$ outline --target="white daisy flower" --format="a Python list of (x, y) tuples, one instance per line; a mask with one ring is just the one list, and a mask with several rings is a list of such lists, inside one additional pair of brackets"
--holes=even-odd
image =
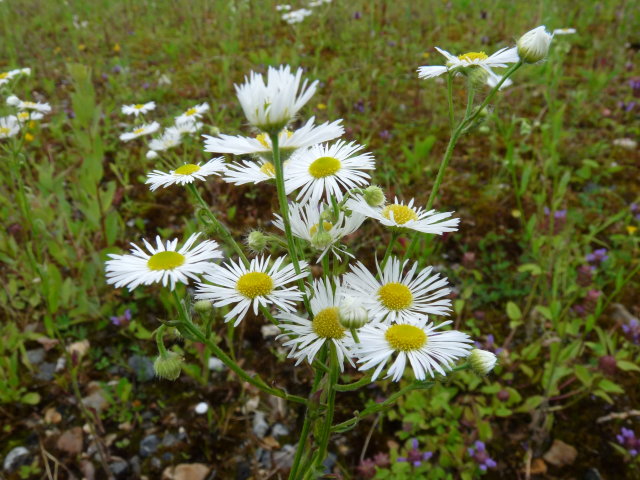
[(116, 288), (127, 286), (131, 291), (140, 285), (148, 285), (154, 283), (161, 283), (165, 286), (169, 285), (172, 291), (175, 287), (176, 282), (187, 284), (190, 278), (195, 280), (199, 279), (198, 275), (213, 272), (215, 264), (210, 261), (222, 257), (222, 253), (218, 248), (217, 242), (210, 240), (203, 241), (194, 247), (194, 244), (200, 233), (194, 233), (189, 237), (180, 250), (176, 250), (178, 240), (168, 241), (163, 245), (161, 238), (157, 235), (155, 248), (143, 238), (143, 242), (149, 253), (132, 243), (133, 248), (130, 255), (108, 254), (111, 259), (105, 262), (107, 283), (114, 284)]
[(390, 358), (395, 354), (397, 355), (385, 378), (391, 377), (393, 381), (399, 381), (402, 377), (408, 360), (413, 370), (414, 375), (417, 380), (423, 380), (427, 379), (427, 374), (433, 378), (436, 372), (446, 376), (446, 371), (451, 369), (455, 361), (469, 355), (471, 339), (466, 334), (454, 330), (442, 331), (436, 330), (452, 322), (445, 322), (436, 326), (425, 318), (411, 319), (404, 323), (389, 325), (382, 323), (370, 323), (361, 328), (358, 332), (360, 343), (354, 345), (353, 350), (361, 364), (359, 370), (364, 371), (376, 367), (372, 377), (372, 381), (378, 378)]
[(289, 24), (293, 24), (300, 23), (307, 17), (313, 14), (313, 11), (305, 8), (295, 10), (282, 14), (282, 19)]
[(20, 75), (30, 75), (30, 71), (29, 67), (24, 69), (16, 69), (4, 72), (0, 72), (0, 86), (1, 86), (9, 82), (14, 78)]
[(291, 5), (285, 4), (281, 4), (276, 6), (276, 11), (288, 11), (292, 9)]
[(223, 180), (228, 183), (239, 185), (250, 183), (256, 184), (265, 181), (275, 179), (275, 166), (270, 162), (263, 160), (257, 162), (245, 161), (231, 163), (226, 165)]
[(145, 183), (151, 185), (149, 190), (154, 191), (161, 187), (167, 187), (174, 184), (183, 185), (195, 182), (197, 180), (205, 180), (207, 176), (214, 175), (218, 175), (224, 171), (224, 160), (220, 157), (211, 159), (205, 165), (195, 164), (185, 164), (176, 169), (166, 173), (159, 170), (155, 170), (148, 175)]
[(203, 122), (199, 122), (194, 118), (189, 119), (177, 121), (176, 122), (173, 128), (178, 131), (182, 135), (186, 135), (195, 133), (199, 131), (203, 126)]
[(373, 320), (387, 323), (402, 322), (420, 315), (448, 315), (452, 301), (446, 297), (450, 292), (446, 278), (441, 278), (439, 274), (432, 274), (432, 267), (425, 268), (416, 274), (418, 266), (418, 261), (403, 275), (404, 268), (409, 264), (408, 260), (401, 264), (399, 259), (391, 257), (381, 272), (378, 266), (378, 274), (379, 280), (359, 261), (345, 276), (345, 284), (353, 291), (351, 295), (360, 299)]
[(190, 108), (182, 114), (176, 118), (176, 124), (188, 122), (193, 122), (202, 117), (210, 108), (209, 104), (206, 102), (202, 103)]
[(549, 50), (553, 35), (547, 31), (545, 26), (539, 26), (524, 34), (517, 42), (517, 53), (524, 63), (536, 63), (545, 59), (548, 55)]
[(20, 112), (16, 115), (17, 121), (23, 124), (30, 121), (34, 121), (41, 120), (44, 116), (41, 112), (27, 110)]
[(395, 197), (395, 203), (376, 207), (369, 206), (362, 196), (358, 196), (348, 200), (346, 206), (350, 209), (366, 216), (377, 220), (386, 226), (391, 227), (405, 228), (421, 232), (440, 235), (446, 232), (457, 231), (460, 218), (455, 218), (443, 221), (445, 219), (451, 216), (452, 212), (448, 212), (438, 213), (434, 210), (425, 211), (422, 207), (414, 208), (414, 198), (406, 205)]
[(338, 278), (333, 278), (336, 285), (335, 292), (330, 281), (328, 277), (323, 280), (314, 280), (312, 287), (313, 296), (310, 301), (313, 320), (290, 313), (282, 313), (276, 317), (283, 322), (279, 325), (285, 330), (282, 336), (295, 337), (283, 343), (284, 347), (292, 347), (288, 357), (297, 359), (296, 365), (298, 365), (306, 358), (311, 365), (315, 356), (325, 343), (330, 342), (334, 344), (341, 370), (343, 370), (345, 357), (353, 367), (350, 349), (353, 344), (351, 333), (340, 324), (339, 313), (340, 304), (343, 294), (343, 288), (340, 284)]
[(286, 257), (278, 257), (270, 268), (268, 265), (270, 258), (262, 256), (252, 259), (248, 268), (241, 263), (236, 263), (231, 259), (228, 264), (221, 266), (214, 265), (213, 272), (205, 276), (205, 280), (212, 284), (201, 283), (197, 287), (196, 298), (200, 300), (211, 300), (214, 306), (219, 307), (236, 303), (233, 309), (225, 315), (225, 323), (235, 319), (234, 326), (239, 324), (253, 305), (253, 312), (257, 315), (259, 307), (273, 304), (285, 313), (295, 311), (295, 302), (302, 300), (302, 294), (296, 286), (285, 287), (285, 285), (308, 275), (307, 265), (305, 261), (298, 262), (302, 273), (296, 274), (293, 264), (282, 266)]
[(121, 108), (121, 112), (126, 115), (133, 115), (136, 117), (141, 114), (145, 114), (152, 111), (156, 108), (156, 103), (153, 101), (147, 103), (141, 104), (123, 105)]
[(12, 116), (0, 117), (0, 139), (5, 138), (9, 138), (15, 136), (20, 130), (20, 124), (15, 116), (11, 115)]
[[(279, 133), (279, 148), (282, 155), (287, 156), (295, 150), (308, 147), (316, 144), (332, 140), (344, 134), (344, 129), (341, 124), (342, 120), (337, 120), (331, 123), (327, 122), (314, 127), (315, 117), (311, 117), (304, 126), (293, 132), (285, 129)], [(226, 153), (237, 155), (271, 153), (272, 147), (269, 135), (265, 133), (260, 133), (255, 138), (240, 136), (234, 136), (221, 134), (215, 137), (205, 135), (205, 152)]]
[[(324, 234), (328, 235), (326, 240), (318, 239), (320, 219), (322, 213), (327, 206), (323, 203), (311, 202), (304, 205), (293, 202), (289, 204), (289, 218), (293, 235), (309, 242), (312, 246), (321, 251), (318, 261), (319, 263), (326, 253), (330, 251), (341, 261), (340, 253), (352, 257), (354, 256), (347, 252), (340, 244), (340, 239), (356, 231), (367, 217), (357, 213), (347, 216), (343, 211), (339, 212), (338, 219), (335, 224), (326, 220), (322, 221)], [(276, 219), (272, 224), (284, 232), (284, 225), (280, 215), (275, 214)]]
[(418, 68), (419, 77), (427, 79), (442, 75), (447, 72), (467, 67), (477, 66), (483, 68), (492, 75), (491, 67), (497, 67), (506, 68), (508, 63), (515, 63), (519, 61), (519, 58), (516, 47), (500, 49), (489, 57), (483, 52), (470, 52), (457, 56), (452, 55), (448, 52), (437, 47), (435, 47), (447, 60), (446, 66), (422, 66)]
[(16, 95), (12, 95), (7, 98), (6, 102), (8, 105), (16, 107), (19, 110), (33, 110), (44, 113), (49, 113), (51, 110), (51, 106), (47, 103), (26, 101), (20, 100)]
[(179, 145), (181, 142), (181, 134), (176, 127), (170, 127), (165, 129), (161, 136), (158, 138), (152, 139), (149, 143), (149, 149), (155, 151), (165, 151), (169, 149)]
[(553, 32), (553, 36), (558, 35), (565, 35), (576, 34), (577, 30), (574, 28), (561, 28), (559, 29), (555, 29)]
[(303, 71), (300, 67), (294, 75), (288, 65), (277, 68), (269, 67), (267, 77), (267, 84), (261, 74), (251, 72), (249, 78), (245, 77), (245, 83), (241, 85), (235, 85), (237, 95), (248, 121), (256, 127), (265, 132), (278, 132), (286, 126), (315, 93), (318, 81), (314, 81), (309, 86), (307, 80), (300, 84)]
[(138, 127), (132, 131), (121, 134), (119, 138), (123, 141), (126, 142), (139, 137), (142, 136), (151, 134), (159, 130), (160, 124), (154, 121), (154, 122), (148, 124), (144, 124)]
[(305, 203), (311, 200), (317, 202), (324, 196), (329, 199), (333, 195), (339, 202), (343, 197), (343, 191), (367, 184), (371, 176), (361, 170), (371, 170), (375, 169), (373, 156), (369, 153), (355, 154), (364, 148), (354, 142), (348, 143), (340, 140), (331, 145), (322, 144), (313, 146), (303, 151), (299, 149), (291, 159), (285, 178), (285, 190), (288, 195), (298, 188), (302, 188), (295, 199)]

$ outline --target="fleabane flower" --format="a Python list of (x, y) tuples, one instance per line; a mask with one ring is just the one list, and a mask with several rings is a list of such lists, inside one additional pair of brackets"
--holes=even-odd
[(492, 371), (496, 364), (497, 358), (495, 354), (489, 351), (478, 349), (473, 349), (469, 357), (469, 361), (474, 372), (479, 375), (482, 376), (488, 375)]
[(173, 290), (177, 282), (188, 284), (189, 279), (199, 280), (199, 275), (212, 272), (215, 265), (212, 260), (222, 257), (222, 253), (218, 248), (217, 242), (210, 240), (205, 240), (194, 246), (200, 233), (194, 233), (186, 241), (180, 250), (177, 250), (177, 239), (163, 243), (160, 237), (156, 236), (156, 248), (143, 238), (144, 245), (148, 252), (146, 252), (136, 244), (132, 243), (131, 254), (108, 254), (111, 259), (105, 262), (107, 283), (112, 284), (117, 288), (126, 286), (131, 291), (140, 285), (148, 285), (154, 283), (161, 283)]
[(174, 127), (170, 127), (165, 129), (161, 136), (157, 138), (152, 139), (149, 143), (149, 149), (155, 151), (165, 151), (169, 149), (179, 145), (181, 142), (181, 133)]
[(22, 111), (27, 110), (32, 110), (37, 111), (43, 113), (47, 113), (51, 112), (51, 107), (49, 103), (37, 102), (26, 101), (20, 100), (16, 95), (12, 95), (7, 98), (6, 102), (8, 105), (13, 106)]
[(183, 185), (195, 182), (197, 180), (205, 180), (207, 176), (214, 175), (218, 175), (224, 171), (224, 164), (223, 160), (220, 156), (219, 158), (213, 158), (203, 165), (197, 164), (185, 164), (167, 173), (163, 172), (159, 170), (155, 170), (149, 174), (145, 183), (150, 185), (150, 190), (153, 191), (161, 187), (167, 187), (174, 184)]
[(126, 142), (136, 138), (154, 133), (159, 130), (160, 124), (154, 121), (154, 122), (142, 125), (134, 129), (133, 131), (124, 133), (119, 136), (120, 140)]
[(15, 136), (20, 130), (20, 124), (15, 116), (11, 115), (4, 117), (0, 117), (0, 139), (5, 138), (9, 138)]
[(302, 294), (296, 286), (286, 287), (286, 284), (308, 276), (307, 265), (304, 261), (297, 262), (302, 273), (297, 274), (292, 263), (284, 265), (286, 257), (278, 257), (269, 268), (270, 258), (262, 256), (252, 259), (248, 267), (232, 260), (222, 266), (214, 265), (212, 272), (205, 276), (205, 280), (210, 283), (202, 283), (197, 286), (196, 298), (200, 300), (209, 300), (217, 307), (236, 304), (225, 316), (225, 323), (234, 320), (234, 325), (238, 325), (246, 315), (251, 307), (256, 315), (260, 306), (266, 307), (272, 304), (284, 312), (290, 312), (295, 311), (295, 303), (302, 300)]
[(459, 71), (468, 67), (481, 67), (492, 75), (495, 75), (491, 69), (493, 67), (505, 68), (510, 63), (517, 63), (519, 59), (516, 47), (500, 49), (490, 56), (483, 52), (470, 52), (457, 56), (439, 48), (434, 48), (448, 60), (445, 66), (422, 66), (418, 68), (419, 77), (426, 79), (436, 77), (450, 71)]
[(287, 65), (277, 68), (269, 67), (266, 84), (261, 74), (252, 72), (242, 85), (235, 85), (238, 99), (249, 122), (254, 126), (267, 133), (276, 133), (283, 129), (294, 117), (301, 108), (305, 105), (315, 92), (318, 82), (314, 81), (309, 86), (306, 79), (300, 86), (303, 71), (300, 67), (295, 74), (291, 74), (291, 68)]
[(408, 260), (403, 263), (396, 257), (390, 257), (383, 270), (378, 267), (378, 280), (362, 263), (357, 262), (345, 276), (345, 283), (352, 291), (351, 295), (360, 299), (373, 321), (389, 323), (406, 321), (419, 315), (448, 315), (452, 301), (446, 297), (450, 292), (447, 280), (438, 274), (433, 274), (432, 266), (418, 271), (418, 261), (404, 274), (404, 269), (409, 264)]
[(370, 218), (376, 219), (385, 226), (410, 229), (425, 233), (440, 235), (447, 232), (457, 231), (459, 222), (459, 218), (450, 218), (453, 212), (446, 212), (438, 213), (434, 210), (425, 211), (422, 207), (414, 207), (414, 199), (411, 199), (407, 205), (399, 201), (396, 196), (394, 203), (384, 205), (377, 207), (372, 207), (360, 196), (357, 195), (353, 198), (348, 200), (346, 206), (353, 211), (358, 212)]
[[(340, 253), (352, 257), (339, 243), (342, 238), (356, 231), (364, 221), (365, 217), (357, 213), (348, 216), (341, 210), (335, 223), (327, 220), (322, 220), (322, 232), (320, 228), (321, 216), (327, 205), (319, 202), (311, 202), (304, 205), (293, 202), (289, 204), (289, 219), (293, 235), (308, 242), (315, 248), (321, 252), (318, 262), (330, 251), (341, 261)], [(275, 214), (274, 225), (284, 232), (284, 226), (281, 215)], [(321, 242), (317, 235), (326, 233), (326, 242)]]
[(30, 121), (34, 121), (41, 120), (44, 116), (41, 112), (27, 110), (18, 113), (15, 117), (19, 123), (23, 124)]
[(345, 357), (353, 367), (350, 349), (353, 343), (351, 333), (340, 324), (339, 308), (343, 293), (343, 289), (338, 278), (334, 278), (335, 291), (328, 277), (324, 279), (314, 280), (312, 287), (313, 296), (310, 301), (313, 320), (291, 313), (283, 313), (276, 316), (281, 322), (280, 326), (285, 330), (283, 336), (294, 337), (282, 344), (292, 349), (287, 357), (297, 359), (296, 365), (300, 364), (305, 358), (311, 364), (322, 346), (330, 342), (334, 345), (339, 361), (340, 369), (343, 370)]
[(189, 118), (181, 120), (176, 120), (175, 124), (172, 128), (174, 129), (182, 135), (185, 135), (197, 133), (203, 126), (203, 123), (198, 121), (194, 118)]
[(517, 53), (524, 63), (537, 63), (547, 58), (553, 35), (547, 31), (545, 26), (539, 26), (524, 34), (517, 42)]
[(405, 322), (389, 325), (382, 323), (370, 323), (361, 328), (358, 333), (361, 342), (354, 345), (353, 350), (360, 364), (359, 370), (364, 371), (375, 368), (371, 381), (378, 378), (389, 360), (395, 355), (395, 359), (387, 371), (386, 377), (398, 382), (402, 377), (408, 361), (417, 380), (424, 380), (429, 376), (433, 378), (437, 372), (444, 376), (459, 358), (465, 358), (469, 353), (471, 340), (466, 334), (454, 330), (437, 331), (442, 327), (452, 322), (445, 322), (439, 325), (430, 324), (425, 316), (424, 318), (411, 318)]
[(257, 161), (257, 162), (244, 160), (240, 162), (234, 162), (226, 165), (223, 180), (228, 183), (239, 185), (250, 183), (256, 184), (265, 181), (275, 179), (275, 166), (271, 162), (264, 160)]
[(324, 197), (329, 198), (333, 195), (339, 202), (343, 197), (343, 191), (367, 184), (371, 176), (366, 171), (375, 169), (373, 156), (369, 153), (357, 153), (365, 148), (353, 142), (347, 143), (340, 140), (330, 145), (322, 144), (313, 146), (305, 150), (298, 150), (290, 160), (285, 177), (285, 190), (288, 195), (300, 187), (296, 200), (302, 203), (310, 201), (318, 202)]
[(156, 103), (153, 101), (141, 104), (122, 105), (121, 112), (126, 115), (134, 115), (134, 117), (138, 117), (138, 115), (145, 114), (156, 109)]
[(192, 107), (187, 110), (182, 114), (175, 119), (177, 125), (179, 123), (193, 122), (202, 117), (210, 108), (209, 104), (205, 101), (204, 103), (196, 105)]
[(31, 70), (28, 67), (23, 69), (15, 69), (8, 71), (4, 72), (0, 72), (0, 86), (10, 82), (14, 78), (20, 75), (29, 75)]
[[(294, 131), (284, 129), (278, 134), (279, 148), (282, 156), (286, 158), (295, 150), (308, 147), (316, 144), (332, 140), (344, 134), (344, 129), (341, 124), (342, 120), (337, 120), (331, 123), (327, 122), (320, 125), (314, 126), (315, 117), (311, 117), (302, 127)], [(205, 146), (204, 151), (208, 152), (223, 153), (238, 155), (259, 154), (271, 154), (272, 148), (270, 137), (265, 133), (260, 133), (254, 138), (242, 136), (234, 136), (221, 134), (217, 136), (202, 135), (205, 139)]]
[(289, 24), (293, 24), (300, 23), (308, 16), (312, 15), (313, 11), (305, 8), (295, 10), (282, 14), (282, 19)]

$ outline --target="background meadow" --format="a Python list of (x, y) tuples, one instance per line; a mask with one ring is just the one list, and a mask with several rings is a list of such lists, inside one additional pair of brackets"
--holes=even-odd
[[(122, 143), (118, 137), (128, 126), (120, 105), (155, 101), (159, 106), (149, 117), (165, 123), (197, 103), (210, 103), (203, 133), (249, 133), (232, 88), (250, 71), (283, 64), (305, 67), (306, 78), (321, 80), (320, 89), (302, 112), (322, 122), (343, 117), (347, 139), (366, 145), (377, 159), (374, 179), (386, 192), (426, 203), (449, 135), (445, 82), (418, 80), (417, 66), (442, 63), (433, 45), (455, 52), (496, 51), (537, 25), (576, 28), (577, 34), (554, 37), (548, 62), (519, 70), (512, 85), (497, 96), (483, 124), (459, 142), (435, 208), (461, 217), (460, 230), (423, 244), (414, 258), (440, 269), (453, 285), (454, 325), (480, 339), (482, 348), (498, 353), (500, 364), (486, 379), (464, 372), (429, 390), (413, 391), (391, 409), (332, 439), (327, 470), (340, 478), (493, 478), (638, 479), (637, 442), (625, 428), (639, 436), (640, 324), (639, 286), (640, 156), (638, 149), (640, 2), (634, 1), (572, 2), (340, 1), (318, 6), (301, 23), (287, 24), (272, 1), (15, 1), (1, 1), (0, 71), (29, 66), (33, 71), (11, 90), (21, 98), (50, 102), (53, 110), (42, 122), (24, 128), (25, 154), (19, 167), (4, 150), (0, 168), (0, 274), (0, 456), (4, 478), (119, 478), (244, 479), (283, 478), (303, 412), (242, 384), (198, 343), (174, 339), (172, 348), (186, 357), (182, 376), (174, 383), (154, 378), (152, 364), (157, 351), (152, 336), (172, 299), (156, 286), (130, 292), (105, 285), (104, 264), (107, 253), (119, 253), (141, 237), (180, 237), (199, 228), (185, 189), (168, 188), (152, 194), (143, 182), (158, 161), (146, 159), (142, 142)], [(214, 330), (239, 363), (290, 392), (305, 395), (312, 378), (310, 369), (296, 368), (263, 320), (254, 318), (229, 331), (218, 313)], [(239, 239), (253, 229), (275, 232), (270, 213), (278, 200), (271, 186), (236, 187), (215, 179), (205, 183), (205, 199)], [(338, 420), (396, 391), (387, 381), (348, 395), (335, 413)], [(382, 257), (390, 236), (381, 226), (369, 221), (350, 244)], [(209, 160), (196, 135), (176, 151), (192, 162)], [(481, 441), (498, 466), (483, 472), (476, 442)], [(433, 454), (419, 466), (396, 460), (418, 452)], [(459, 82), (455, 106), (463, 108), (465, 91)], [(348, 368), (344, 379), (360, 377)], [(9, 114), (3, 97), (0, 115)]]

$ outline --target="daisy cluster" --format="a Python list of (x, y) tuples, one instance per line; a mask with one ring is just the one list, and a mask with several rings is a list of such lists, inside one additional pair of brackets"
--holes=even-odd
[[(299, 365), (303, 360), (313, 364), (319, 352), (331, 345), (342, 370), (347, 363), (364, 371), (371, 370), (371, 380), (379, 378), (387, 365), (386, 377), (398, 382), (409, 365), (418, 381), (446, 373), (458, 360), (470, 356), (472, 341), (467, 334), (447, 328), (451, 322), (434, 323), (429, 316), (447, 316), (451, 308), (448, 281), (430, 267), (420, 268), (418, 263), (388, 255), (372, 272), (342, 242), (354, 235), (368, 218), (395, 233), (440, 235), (458, 230), (459, 219), (448, 213), (420, 207), (415, 199), (387, 201), (381, 189), (370, 182), (376, 159), (363, 145), (339, 138), (344, 134), (342, 119), (319, 124), (314, 117), (300, 122), (296, 115), (315, 93), (318, 83), (302, 81), (303, 70), (283, 66), (268, 69), (266, 76), (253, 72), (235, 89), (241, 106), (254, 131), (252, 135), (204, 135), (204, 151), (226, 156), (213, 158), (204, 165), (186, 164), (167, 174), (157, 170), (147, 176), (151, 190), (203, 181), (210, 175), (220, 175), (223, 181), (236, 185), (265, 183), (283, 189), (288, 201), (287, 208), (274, 215), (273, 226), (291, 236), (286, 254), (274, 257), (260, 253), (274, 237), (272, 249), (286, 242), (275, 233), (252, 232), (248, 241), (256, 256), (250, 260), (244, 257), (217, 262), (225, 253), (215, 241), (206, 240), (196, 245), (198, 234), (193, 234), (179, 250), (176, 241), (144, 243), (145, 250), (134, 244), (130, 255), (112, 255), (106, 264), (107, 279), (117, 287), (133, 288), (158, 282), (174, 290), (176, 284), (195, 280), (195, 299), (224, 310), (224, 320), (238, 326), (251, 313), (256, 316), (262, 312), (280, 327), (283, 344)], [(307, 260), (297, 260), (311, 254), (323, 263), (323, 278), (313, 278)], [(145, 106), (126, 106), (131, 115), (142, 116)], [(334, 267), (333, 274), (327, 269), (332, 258)]]
[(301, 23), (307, 17), (313, 15), (313, 9), (332, 2), (332, 0), (311, 0), (306, 3), (307, 8), (292, 9), (292, 6), (288, 4), (280, 4), (276, 5), (276, 11), (281, 12), (281, 16), (282, 20), (291, 25)]
[[(31, 68), (21, 68), (7, 71), (0, 73), (0, 90), (8, 95), (5, 102), (7, 106), (11, 111), (9, 115), (0, 117), (0, 139), (8, 138), (16, 136), (20, 131), (35, 127), (37, 121), (42, 120), (45, 114), (51, 113), (51, 107), (49, 103), (23, 100), (14, 94), (10, 93), (17, 79), (31, 75)], [(28, 132), (24, 134), (27, 140), (34, 139)]]

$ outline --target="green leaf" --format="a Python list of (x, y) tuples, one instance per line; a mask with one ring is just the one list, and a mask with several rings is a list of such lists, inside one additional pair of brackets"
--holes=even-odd
[(532, 396), (526, 399), (523, 405), (519, 407), (516, 411), (519, 412), (527, 413), (537, 408), (543, 401), (544, 397), (540, 395), (535, 395), (537, 396)]
[(540, 313), (546, 320), (550, 320), (552, 319), (552, 315), (550, 309), (545, 306), (539, 305), (534, 308), (534, 309)]
[(528, 272), (533, 276), (537, 276), (541, 274), (542, 270), (540, 266), (536, 264), (532, 263), (527, 263), (529, 264), (524, 264), (518, 267), (518, 272)]
[(624, 389), (615, 383), (611, 381), (606, 379), (603, 379), (598, 383), (598, 387), (606, 392), (611, 393), (615, 393), (619, 394), (624, 393)]
[(574, 365), (574, 373), (580, 382), (584, 384), (585, 386), (590, 387), (593, 381), (594, 377), (585, 366), (581, 365)]
[(507, 315), (511, 321), (517, 321), (521, 319), (522, 317), (522, 313), (518, 305), (511, 301), (507, 303), (506, 308)]
[(25, 404), (30, 405), (36, 405), (40, 402), (41, 398), (39, 394), (36, 392), (29, 392), (22, 396), (21, 400), (20, 401)]
[(617, 367), (624, 371), (640, 371), (640, 367), (634, 363), (626, 360), (620, 360), (616, 362)]

